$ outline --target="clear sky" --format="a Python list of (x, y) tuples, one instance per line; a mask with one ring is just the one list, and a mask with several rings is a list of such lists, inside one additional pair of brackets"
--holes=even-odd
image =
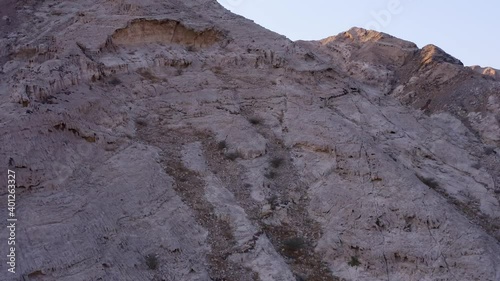
[(300, 40), (321, 39), (347, 30), (354, 26), (378, 30), (415, 43), (420, 47), (430, 44), (435, 44), (459, 59), (466, 65), (473, 65), (490, 66), (500, 69), (500, 0), (480, 0), (476, 1), (466, 0), (351, 0), (347, 1), (327, 0), (216, 0), (232, 12), (242, 15), (271, 30), (284, 35), (293, 40)]

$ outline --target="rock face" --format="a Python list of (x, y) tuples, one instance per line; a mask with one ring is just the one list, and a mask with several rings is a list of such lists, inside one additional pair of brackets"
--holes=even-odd
[(481, 67), (476, 65), (470, 67), (471, 69), (479, 73), (492, 77), (496, 79), (500, 79), (500, 71), (497, 69), (496, 69), (489, 67)]
[[(415, 44), (381, 33), (356, 28), (321, 41), (290, 41), (226, 10), (212, 0), (130, 1), (126, 0), (32, 1), (7, 1), (10, 24), (0, 27), (0, 115), (1, 171), (16, 171), (17, 261), (15, 274), (2, 274), (9, 280), (468, 280), (500, 280), (500, 81), (466, 66), (432, 44), (419, 50)], [(7, 189), (2, 189), (0, 201), (7, 202)], [(7, 243), (2, 243), (2, 253), (7, 253)]]

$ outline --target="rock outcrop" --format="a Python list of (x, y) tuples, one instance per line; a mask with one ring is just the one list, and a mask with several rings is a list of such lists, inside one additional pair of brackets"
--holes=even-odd
[[(432, 44), (420, 49), (415, 44), (378, 32), (356, 28), (320, 41), (292, 41), (231, 13), (212, 0), (126, 1), (122, 0), (36, 1), (8, 1), (10, 24), (0, 26), (0, 144), (0, 170), (16, 172), (17, 261), (15, 274), (1, 274), (9, 280), (416, 280), (500, 280), (500, 81), (471, 68)], [(7, 202), (7, 190), (1, 190), (0, 201)], [(7, 254), (7, 243), (2, 243), (1, 252)]]

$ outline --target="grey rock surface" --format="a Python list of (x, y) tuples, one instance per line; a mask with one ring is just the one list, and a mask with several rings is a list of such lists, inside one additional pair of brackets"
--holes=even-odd
[[(17, 272), (1, 280), (390, 280), (500, 280), (500, 82), (482, 69), (464, 67), (460, 61), (432, 44), (420, 49), (415, 44), (381, 33), (356, 28), (320, 41), (291, 41), (228, 11), (212, 0), (154, 0), (7, 1), (9, 25), (0, 27), (0, 168), (17, 172)], [(1, 263), (6, 265), (7, 244), (1, 243)], [(0, 200), (7, 203), (7, 190), (1, 189)]]

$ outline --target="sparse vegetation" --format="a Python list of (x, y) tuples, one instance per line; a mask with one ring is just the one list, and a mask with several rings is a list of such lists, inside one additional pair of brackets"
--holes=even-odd
[(137, 125), (142, 127), (146, 127), (147, 126), (147, 122), (143, 119), (137, 119), (136, 122)]
[(260, 118), (256, 117), (251, 117), (247, 120), (253, 125), (258, 125), (262, 123), (262, 120)]
[(283, 158), (279, 157), (275, 157), (271, 159), (270, 163), (273, 168), (278, 168), (283, 164), (284, 160)]
[(159, 264), (157, 256), (154, 254), (149, 254), (145, 256), (146, 265), (147, 265), (149, 269), (154, 270), (156, 270), (158, 268), (158, 264)]
[(110, 84), (114, 86), (120, 85), (122, 82), (121, 80), (116, 77), (113, 77), (110, 81), (109, 79), (109, 84)]
[(351, 256), (351, 258), (349, 262), (348, 261), (348, 265), (352, 267), (356, 267), (361, 265), (361, 262), (360, 262), (358, 257), (356, 256)]
[(217, 148), (220, 150), (225, 150), (223, 149), (227, 148), (227, 144), (225, 140), (221, 141), (217, 143)]
[(283, 243), (284, 250), (289, 251), (297, 251), (305, 247), (306, 246), (306, 242), (303, 238), (297, 237), (293, 237), (295, 238), (286, 239)]

